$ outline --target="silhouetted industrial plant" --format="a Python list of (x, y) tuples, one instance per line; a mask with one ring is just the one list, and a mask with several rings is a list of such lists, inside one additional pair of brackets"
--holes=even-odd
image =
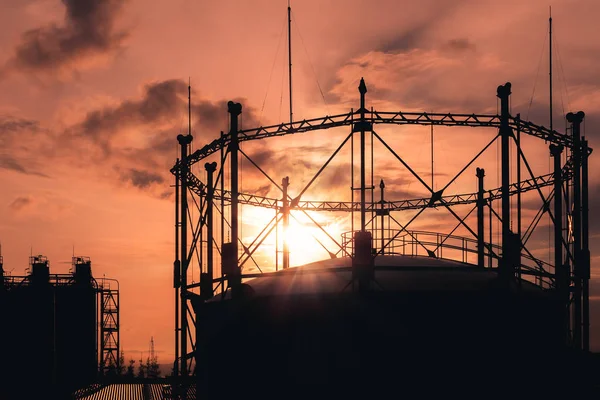
[[(233, 380), (242, 389), (269, 377), (269, 388), (328, 385), (344, 392), (373, 385), (410, 387), (436, 380), (454, 388), (464, 372), (452, 367), (456, 360), (474, 366), (466, 391), (484, 388), (501, 379), (505, 387), (536, 387), (543, 378), (568, 364), (564, 382), (555, 382), (554, 388), (567, 389), (574, 380), (590, 383), (589, 312), (588, 156), (592, 153), (580, 131), (584, 112), (569, 113), (570, 134), (560, 133), (509, 114), (511, 83), (499, 86), (500, 115), (382, 111), (366, 108), (367, 85), (360, 79), (360, 108), (349, 113), (243, 130), (237, 124), (243, 105), (229, 102), (230, 131), (190, 154), (191, 134), (178, 136), (182, 154), (171, 171), (176, 177), (176, 258), (175, 263), (177, 375), (185, 387), (188, 377), (195, 374), (198, 392), (214, 397)], [(433, 190), (375, 130), (378, 125), (459, 126), (499, 130), (497, 135), (441, 190)], [(343, 235), (327, 261), (289, 269), (289, 247), (275, 248), (274, 261), (283, 268), (275, 272), (244, 273), (256, 250), (275, 228), (287, 232), (291, 212), (346, 212), (358, 215), (359, 225)], [(297, 196), (289, 196), (289, 178), (284, 176), (281, 186), (239, 146), (243, 142), (348, 126), (350, 133)], [(382, 144), (431, 195), (421, 199), (385, 199), (385, 180), (379, 181), (380, 200), (376, 200), (372, 148), (376, 141)], [(351, 201), (303, 201), (302, 196), (346, 144), (352, 145), (349, 179)], [(240, 155), (282, 192), (282, 198), (269, 198), (239, 191), (239, 159)], [(249, 246), (239, 238), (239, 208), (241, 204), (272, 209), (275, 215)], [(554, 264), (542, 260), (529, 251), (527, 242), (543, 215), (549, 215), (554, 227)], [(456, 220), (456, 227), (450, 233), (411, 231), (409, 226), (426, 208), (446, 209)], [(554, 160), (554, 172), (535, 177), (519, 143), (524, 135), (536, 138)], [(475, 167), (478, 157), (496, 141), (501, 141), (501, 187), (491, 189), (484, 184), (485, 170)], [(538, 192), (543, 205), (529, 226), (521, 227), (522, 193)], [(448, 194), (446, 188), (462, 174), (471, 171), (478, 190), (472, 193)], [(206, 184), (192, 172), (194, 165), (213, 156), (219, 161), (205, 163)], [(191, 258), (198, 257), (200, 282), (190, 283), (188, 279)], [(407, 223), (401, 224), (393, 215), (406, 210), (417, 210)], [(501, 224), (501, 240), (493, 241), (491, 221)], [(472, 205), (471, 211), (461, 217), (453, 209), (459, 205)], [(453, 236), (457, 227), (464, 227), (473, 237)], [(470, 227), (465, 219), (476, 210), (476, 227)], [(354, 162), (359, 163), (359, 186), (354, 185)], [(516, 364), (528, 377), (514, 377)], [(189, 220), (190, 207), (195, 207), (197, 220)], [(358, 143), (358, 161), (354, 157), (355, 138)], [(544, 194), (541, 189), (550, 187), (550, 194)], [(230, 179), (224, 180), (226, 165)], [(517, 155), (510, 163), (510, 151)]]
[[(590, 350), (590, 310), (589, 157), (592, 153), (582, 127), (585, 115), (582, 111), (566, 113), (566, 133), (537, 124), (510, 112), (512, 83), (501, 84), (489, 97), (500, 102), (497, 113), (411, 112), (379, 110), (369, 106), (367, 81), (359, 79), (356, 108), (344, 113), (293, 121), (290, 36), (289, 32), (289, 123), (247, 128), (241, 126), (242, 103), (228, 102), (229, 130), (194, 150), (191, 119), (192, 91), (188, 85), (189, 132), (177, 136), (180, 154), (170, 170), (174, 182), (175, 247), (173, 268), (175, 356), (171, 377), (140, 377), (135, 394), (124, 387), (135, 380), (111, 378), (111, 370), (124, 368), (119, 341), (119, 287), (116, 279), (94, 279), (89, 257), (73, 257), (71, 274), (52, 274), (45, 256), (32, 256), (27, 276), (7, 275), (0, 257), (0, 299), (2, 304), (5, 381), (11, 383), (7, 398), (17, 398), (26, 386), (40, 399), (49, 392), (84, 399), (133, 397), (179, 399), (277, 395), (283, 398), (321, 388), (338, 398), (357, 397), (358, 393), (408, 395), (486, 394), (526, 390), (539, 396), (564, 392), (574, 396), (599, 390), (600, 362)], [(335, 130), (344, 136), (314, 175), (301, 187), (295, 176), (271, 176), (264, 164), (272, 160), (253, 156), (242, 144), (295, 135), (327, 134)], [(439, 127), (468, 128), (491, 132), (490, 138), (458, 172), (436, 188), (433, 182), (433, 130)], [(398, 148), (381, 129), (420, 126), (431, 129), (431, 182), (401, 155), (411, 150)], [(330, 258), (296, 267), (290, 262), (293, 222), (299, 215), (327, 239), (327, 244), (315, 238)], [(337, 158), (348, 171), (337, 176), (348, 189), (346, 199), (335, 199), (325, 186), (321, 199), (305, 199)], [(241, 234), (243, 208), (258, 207), (270, 213), (259, 233), (250, 239)], [(244, 192), (239, 179), (245, 167), (262, 176), (278, 196)], [(399, 174), (425, 191), (422, 198), (395, 198), (389, 187)], [(532, 238), (544, 217), (549, 220), (548, 259), (535, 252)], [(535, 174), (523, 144), (552, 160), (552, 173)], [(341, 236), (330, 233), (318, 213), (343, 214), (348, 224)], [(444, 232), (414, 228), (429, 209), (452, 220), (435, 226)], [(483, 168), (482, 156), (497, 146), (497, 169)], [(404, 171), (379, 169), (375, 159), (384, 156)], [(458, 179), (466, 177), (476, 190), (452, 192)], [(488, 176), (498, 176), (499, 187), (489, 184)], [(536, 197), (536, 209), (521, 197)], [(536, 214), (528, 221), (522, 213)], [(153, 337), (150, 354), (155, 361)]]

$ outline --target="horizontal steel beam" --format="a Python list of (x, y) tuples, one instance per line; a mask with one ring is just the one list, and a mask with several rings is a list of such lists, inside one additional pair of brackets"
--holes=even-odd
[[(383, 210), (389, 211), (396, 211), (413, 210), (430, 207), (475, 204), (477, 200), (477, 192), (465, 194), (457, 194), (441, 196), (439, 200), (431, 204), (431, 198), (412, 199), (395, 201), (386, 201), (383, 205)], [(347, 212), (360, 210), (360, 202), (312, 201), (300, 201), (290, 209), (309, 211), (328, 211), (332, 212), (341, 211)], [(520, 191), (521, 193), (552, 185), (554, 181), (553, 174), (547, 174), (510, 185), (510, 195), (514, 195)], [(244, 193), (240, 193), (238, 199), (239, 203), (249, 205), (273, 209), (279, 209), (283, 206), (281, 200)], [(188, 188), (198, 195), (204, 195), (204, 185), (191, 171), (188, 175), (189, 180)], [(229, 204), (231, 200), (231, 192), (216, 189), (214, 195), (215, 200), (223, 200)], [(485, 192), (485, 200), (496, 200), (501, 198), (501, 188), (495, 188)], [(573, 173), (571, 159), (564, 165), (562, 173), (563, 179), (570, 179)], [(382, 210), (380, 202), (366, 203), (366, 211)]]
[[(364, 121), (372, 125), (381, 124), (404, 125), (428, 125), (485, 127), (500, 128), (500, 116), (489, 114), (468, 114), (413, 112), (399, 112), (373, 111), (365, 115)], [(238, 138), (240, 142), (314, 131), (343, 126), (352, 126), (358, 120), (353, 117), (360, 114), (357, 110), (348, 113), (302, 120), (294, 122), (242, 130), (238, 131)], [(510, 116), (509, 125), (513, 128), (519, 128), (522, 133), (534, 136), (550, 142), (572, 148), (573, 144), (571, 136), (547, 128), (528, 121), (524, 121)], [(187, 160), (188, 164), (192, 165), (228, 146), (232, 136), (228, 133), (190, 154)], [(173, 174), (179, 167), (178, 163), (170, 170)]]

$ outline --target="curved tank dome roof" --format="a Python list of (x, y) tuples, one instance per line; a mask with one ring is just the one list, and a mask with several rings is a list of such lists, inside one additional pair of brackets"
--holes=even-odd
[[(410, 292), (441, 291), (485, 291), (494, 285), (497, 275), (495, 270), (479, 268), (475, 265), (450, 260), (421, 256), (385, 255), (375, 257), (375, 276), (370, 289), (377, 291)], [(339, 293), (352, 290), (351, 257), (324, 260), (280, 271), (261, 274), (257, 277), (243, 280), (253, 297)], [(521, 290), (532, 291), (541, 291), (539, 287), (527, 281), (522, 281)], [(223, 296), (217, 296), (213, 301), (223, 300)], [(230, 297), (228, 292), (226, 298)]]

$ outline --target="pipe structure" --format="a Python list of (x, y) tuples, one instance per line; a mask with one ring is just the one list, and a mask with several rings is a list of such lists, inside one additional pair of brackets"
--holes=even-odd
[(478, 260), (478, 267), (483, 269), (484, 267), (485, 254), (484, 233), (484, 209), (486, 201), (484, 197), (484, 182), (485, 170), (482, 168), (476, 168), (476, 175), (478, 179), (478, 187), (477, 210), (477, 220)]
[(283, 259), (282, 261), (283, 265), (283, 269), (289, 269), (289, 257), (290, 253), (289, 248), (288, 234), (289, 226), (289, 218), (290, 212), (288, 194), (289, 181), (289, 177), (286, 177), (282, 179), (283, 204), (282, 208), (283, 218)]
[(180, 254), (181, 264), (180, 283), (181, 287), (180, 294), (180, 353), (181, 360), (180, 371), (181, 376), (188, 376), (187, 360), (188, 356), (187, 335), (188, 326), (187, 321), (188, 308), (187, 305), (187, 273), (189, 265), (187, 237), (188, 224), (187, 219), (188, 206), (187, 197), (188, 184), (187, 180), (189, 167), (188, 160), (188, 148), (193, 139), (192, 135), (180, 135), (176, 137), (181, 147), (180, 180)]
[(507, 81), (506, 85), (502, 85), (497, 88), (497, 95), (500, 99), (501, 107), (501, 123), (500, 127), (501, 143), (501, 206), (502, 210), (501, 214), (502, 220), (502, 254), (501, 263), (499, 270), (499, 277), (504, 283), (508, 283), (513, 277), (514, 273), (514, 265), (510, 265), (510, 257), (508, 257), (509, 247), (511, 240), (510, 221), (511, 223), (510, 206), (510, 176), (509, 153), (509, 140), (512, 135), (512, 130), (509, 124), (510, 113), (509, 112), (509, 100), (511, 92), (511, 83)]
[(582, 281), (583, 276), (581, 250), (581, 180), (581, 146), (580, 127), (585, 115), (582, 111), (575, 113), (568, 113), (566, 117), (567, 121), (571, 123), (573, 139), (573, 234), (573, 252), (575, 260), (573, 272), (574, 287), (573, 296), (573, 344), (576, 349), (583, 349), (582, 312)]

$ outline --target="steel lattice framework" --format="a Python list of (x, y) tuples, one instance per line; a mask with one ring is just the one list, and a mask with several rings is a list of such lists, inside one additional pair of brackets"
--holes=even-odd
[[(269, 235), (281, 224), (286, 231), (292, 210), (303, 213), (322, 230), (338, 248), (328, 251), (331, 257), (353, 256), (355, 250), (353, 240), (354, 228), (338, 242), (307, 213), (316, 211), (343, 212), (356, 213), (361, 217), (360, 231), (379, 234), (373, 221), (381, 217), (381, 235), (371, 243), (377, 255), (396, 253), (399, 247), (404, 255), (408, 244), (431, 257), (442, 258), (442, 247), (460, 251), (465, 263), (470, 252), (477, 256), (477, 266), (497, 271), (499, 278), (508, 283), (522, 279), (531, 279), (543, 289), (556, 293), (562, 303), (565, 341), (577, 348), (587, 349), (589, 345), (589, 300), (588, 285), (590, 265), (588, 225), (587, 162), (591, 150), (579, 132), (584, 113), (568, 113), (571, 134), (558, 132), (511, 115), (509, 111), (510, 83), (498, 87), (497, 96), (502, 104), (499, 115), (447, 113), (391, 112), (365, 109), (366, 84), (361, 80), (359, 109), (347, 113), (249, 129), (238, 129), (238, 117), (242, 111), (241, 104), (229, 102), (230, 131), (190, 154), (191, 133), (177, 136), (182, 154), (171, 170), (176, 182), (176, 254), (174, 266), (174, 282), (176, 301), (176, 350), (175, 373), (180, 376), (187, 376), (194, 372), (193, 357), (195, 340), (190, 327), (196, 324), (188, 302), (195, 296), (207, 299), (230, 288), (233, 296), (244, 278), (274, 275), (242, 272), (250, 260), (262, 272), (253, 255)], [(434, 191), (374, 129), (381, 125), (413, 125), (488, 128), (496, 129), (499, 133), (440, 190)], [(289, 180), (285, 178), (280, 186), (238, 146), (243, 142), (303, 133), (349, 126), (350, 133), (305, 187), (293, 199), (288, 193)], [(374, 185), (367, 186), (365, 172), (365, 132), (382, 144), (431, 195), (423, 198), (384, 200), (384, 182), (380, 183), (381, 201), (373, 200)], [(352, 189), (352, 201), (333, 201), (303, 200), (302, 196), (350, 139), (354, 146), (354, 135), (360, 135), (361, 185)], [(484, 190), (484, 170), (477, 167), (478, 192), (446, 195), (447, 188), (467, 170), (473, 170), (475, 161), (496, 141), (500, 141), (502, 186)], [(239, 192), (238, 159), (242, 155), (282, 192), (281, 199)], [(240, 204), (275, 210), (275, 215), (251, 243), (244, 243), (238, 236), (238, 211)], [(554, 161), (553, 173), (535, 176), (521, 146), (521, 134), (537, 138), (547, 143)], [(448, 234), (415, 231), (407, 229), (423, 211), (430, 208), (445, 208), (457, 221), (456, 227)], [(544, 215), (549, 217), (554, 228), (554, 262), (543, 261), (528, 249), (527, 243)], [(521, 195), (526, 192), (537, 192), (542, 204), (529, 226), (521, 230)], [(216, 156), (219, 162), (205, 163), (207, 178), (206, 184), (192, 172), (195, 164)], [(194, 257), (198, 260), (200, 282), (188, 282), (189, 268)], [(517, 232), (512, 231), (510, 203), (513, 196), (517, 198)], [(498, 243), (492, 243), (491, 227), (492, 219), (502, 226), (502, 236)], [(511, 181), (510, 145), (516, 148), (516, 181)], [(415, 215), (403, 225), (392, 215), (411, 209)], [(490, 241), (484, 241), (484, 210), (489, 215)], [(282, 268), (289, 269), (289, 249), (283, 241)], [(467, 217), (477, 209), (477, 226), (474, 230), (466, 222)], [(453, 209), (458, 205), (472, 206), (466, 215), (460, 216)], [(466, 238), (452, 235), (460, 226), (474, 237)], [(215, 210), (221, 226), (219, 241), (215, 234)], [(225, 187), (225, 167), (229, 161), (229, 188)], [(501, 203), (500, 214), (493, 207), (493, 201)], [(191, 208), (198, 211), (196, 220), (191, 220)], [(354, 191), (360, 192), (360, 201), (354, 201)], [(367, 202), (365, 193), (371, 189), (371, 200)], [(527, 177), (521, 178), (521, 167), (526, 169)], [(225, 238), (224, 229), (231, 231), (231, 237)], [(221, 268), (216, 268), (214, 249)], [(277, 267), (279, 256), (276, 248), (275, 262)], [(388, 229), (384, 229), (384, 217), (388, 222)], [(435, 239), (423, 238), (434, 234)], [(354, 150), (351, 163), (354, 169)]]

